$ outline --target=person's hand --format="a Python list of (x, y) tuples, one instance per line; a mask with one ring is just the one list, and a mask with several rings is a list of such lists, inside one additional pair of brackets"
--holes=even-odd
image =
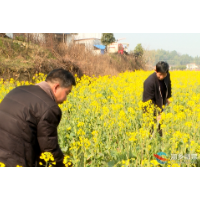
[(167, 102), (167, 106), (168, 105), (171, 103), (167, 98), (166, 104)]
[(158, 115), (157, 117), (157, 121), (160, 121), (161, 119), (161, 115)]

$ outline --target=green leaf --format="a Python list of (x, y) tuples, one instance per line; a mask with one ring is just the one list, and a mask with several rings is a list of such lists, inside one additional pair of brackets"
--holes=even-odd
[(92, 154), (88, 155), (87, 160), (92, 157), (94, 157), (94, 156), (93, 152)]
[(104, 154), (102, 153), (97, 153), (101, 156), (104, 157)]
[(116, 158), (117, 154), (117, 151), (111, 150), (111, 152), (110, 152), (112, 157)]
[(108, 163), (108, 167), (113, 167), (115, 165), (115, 161), (109, 161)]
[(69, 147), (67, 144), (66, 146), (62, 148), (62, 152), (67, 152), (68, 151), (68, 147)]

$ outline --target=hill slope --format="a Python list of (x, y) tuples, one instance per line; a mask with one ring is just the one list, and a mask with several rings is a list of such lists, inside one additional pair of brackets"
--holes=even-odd
[(53, 69), (62, 67), (70, 71), (74, 74), (76, 73), (80, 77), (84, 74), (91, 76), (108, 75), (116, 75), (121, 72), (127, 71), (128, 70), (132, 71), (136, 69), (144, 69), (144, 63), (141, 58), (135, 59), (135, 57), (129, 56), (112, 55), (108, 54), (102, 55), (93, 55), (89, 50), (85, 50), (83, 46), (75, 45), (68, 46), (61, 43), (57, 45), (53, 48), (48, 48), (36, 44), (0, 37), (0, 78), (6, 79), (13, 78), (16, 80), (31, 80), (33, 75), (40, 72), (47, 73)]

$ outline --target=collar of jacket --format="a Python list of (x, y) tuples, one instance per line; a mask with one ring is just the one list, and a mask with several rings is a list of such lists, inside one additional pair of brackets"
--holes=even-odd
[(43, 81), (37, 84), (35, 85), (37, 85), (42, 89), (50, 96), (52, 100), (56, 102), (55, 97), (51, 88), (47, 82), (45, 81)]
[[(159, 80), (156, 75), (156, 72), (154, 72), (154, 76), (157, 83), (159, 86)], [(167, 73), (167, 76), (163, 79), (165, 84), (166, 84), (166, 78), (168, 75)]]

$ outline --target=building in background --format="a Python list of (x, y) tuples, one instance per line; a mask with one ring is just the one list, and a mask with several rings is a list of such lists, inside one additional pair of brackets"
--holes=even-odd
[(29, 38), (31, 38), (31, 41), (35, 41), (36, 43), (40, 42), (45, 43), (53, 41), (55, 42), (55, 41), (59, 43), (64, 43), (68, 45), (79, 44), (85, 47), (85, 49), (91, 50), (95, 55), (98, 54), (103, 54), (105, 49), (105, 47), (101, 42), (102, 33), (6, 33), (6, 36), (12, 39), (26, 38), (29, 42)]
[(186, 69), (198, 69), (198, 67), (195, 63), (191, 63), (186, 65)]
[(61, 42), (66, 43), (68, 45), (72, 44), (74, 40), (78, 34), (79, 33), (55, 33), (55, 39), (56, 37), (58, 41)]
[(13, 39), (13, 33), (5, 33), (6, 36), (12, 39)]
[(94, 45), (97, 45), (101, 43), (100, 40), (101, 42), (102, 33), (49, 33), (51, 34), (45, 33), (5, 33), (6, 36), (12, 39), (14, 39), (18, 36), (23, 36), (27, 37), (29, 35), (36, 37), (38, 37), (42, 40), (44, 39), (45, 35), (51, 35), (53, 34), (55, 38), (57, 38), (58, 41), (67, 43), (68, 44), (69, 44), (74, 41), (78, 43), (91, 44), (91, 41), (93, 41)]
[(95, 55), (104, 54), (105, 52), (106, 46), (102, 45), (94, 45), (94, 49), (93, 52)]
[(32, 37), (30, 38), (36, 41), (45, 42), (46, 38), (50, 36), (50, 35), (56, 40), (54, 41), (60, 42), (67, 43), (65, 44), (70, 44), (73, 40), (75, 35), (77, 35), (77, 33), (48, 33), (50, 34), (46, 33), (6, 33), (5, 35), (10, 38), (12, 39), (16, 39), (20, 37), (27, 37), (25, 38)]
[(34, 39), (36, 39), (40, 41), (44, 41), (45, 38), (43, 33), (6, 33), (6, 36), (12, 39), (16, 39), (18, 37), (29, 37), (30, 36)]
[(78, 44), (82, 44), (87, 48), (92, 50), (94, 49), (94, 45), (101, 45), (101, 41), (102, 33), (77, 33), (77, 35), (73, 35), (75, 36), (73, 38), (75, 43)]

